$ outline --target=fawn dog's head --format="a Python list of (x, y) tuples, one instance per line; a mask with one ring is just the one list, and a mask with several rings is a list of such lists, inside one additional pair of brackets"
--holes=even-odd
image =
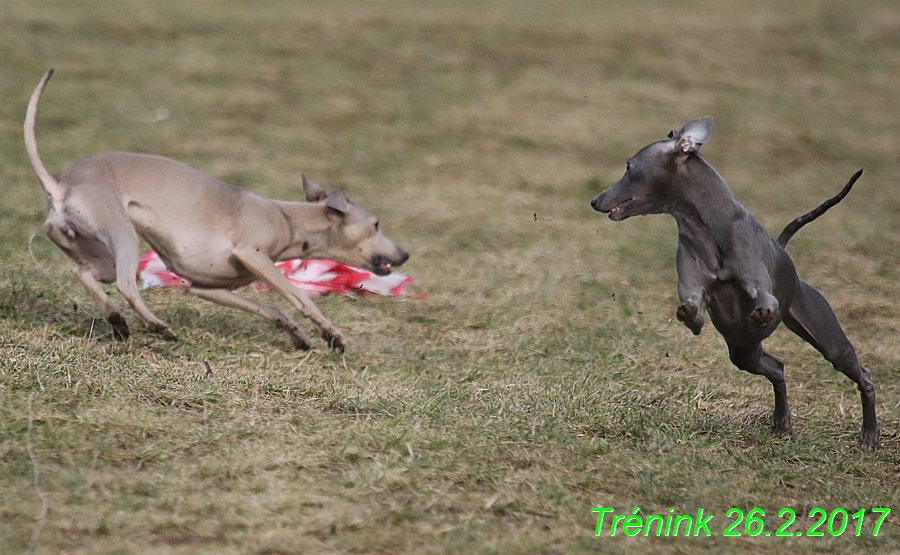
[(378, 218), (362, 206), (352, 202), (347, 198), (342, 189), (337, 189), (327, 192), (315, 183), (303, 176), (303, 189), (307, 202), (325, 205), (325, 216), (332, 224), (329, 228), (325, 257), (347, 265), (367, 269), (378, 275), (389, 275), (392, 267), (403, 265), (408, 259), (410, 255), (382, 234)]

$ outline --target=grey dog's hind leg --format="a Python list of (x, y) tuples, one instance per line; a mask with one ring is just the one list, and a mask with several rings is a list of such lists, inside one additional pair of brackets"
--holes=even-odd
[(788, 404), (783, 370), (784, 366), (784, 361), (763, 349), (761, 343), (751, 347), (738, 347), (728, 343), (728, 348), (731, 361), (740, 369), (758, 375), (763, 375), (772, 383), (775, 400), (771, 423), (773, 431), (780, 432), (788, 432), (791, 428), (791, 417)]
[(855, 382), (860, 393), (863, 412), (863, 422), (859, 440), (860, 447), (864, 449), (874, 449), (880, 440), (880, 432), (875, 413), (875, 391), (867, 369), (860, 364), (854, 348), (846, 336), (826, 299), (814, 288), (801, 280), (800, 286), (789, 311), (783, 321), (789, 329), (816, 348), (834, 367)]

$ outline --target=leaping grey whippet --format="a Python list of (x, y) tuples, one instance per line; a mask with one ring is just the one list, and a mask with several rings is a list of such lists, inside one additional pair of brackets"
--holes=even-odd
[(768, 378), (774, 387), (773, 431), (783, 432), (792, 429), (784, 378), (784, 360), (765, 351), (761, 344), (783, 320), (787, 327), (818, 350), (837, 369), (856, 383), (861, 397), (863, 420), (858, 444), (864, 449), (873, 449), (879, 444), (880, 432), (875, 409), (875, 393), (868, 369), (860, 364), (855, 351), (825, 298), (813, 287), (800, 279), (784, 247), (796, 232), (842, 200), (863, 172), (857, 172), (839, 194), (787, 225), (776, 240), (772, 238), (735, 197), (717, 171), (702, 158), (697, 150), (709, 139), (713, 119), (709, 116), (686, 123), (680, 130), (669, 132), (668, 139), (648, 144), (629, 160), (623, 177), (591, 201), (592, 207), (617, 222), (636, 215), (671, 214), (678, 225), (677, 269), (679, 305), (675, 316), (697, 336), (703, 327), (705, 313), (727, 343), (731, 362), (738, 368)]

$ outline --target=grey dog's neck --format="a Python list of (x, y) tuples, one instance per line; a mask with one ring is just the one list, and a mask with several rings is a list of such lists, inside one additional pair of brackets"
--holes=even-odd
[(706, 236), (711, 239), (731, 236), (736, 221), (748, 216), (746, 209), (740, 204), (731, 190), (714, 168), (698, 156), (690, 156), (674, 179), (672, 190), (677, 192), (677, 198), (672, 201), (669, 213), (674, 217), (678, 225), (680, 235)]

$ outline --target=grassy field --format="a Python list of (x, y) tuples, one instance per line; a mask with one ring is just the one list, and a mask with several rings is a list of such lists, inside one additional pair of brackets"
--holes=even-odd
[[(765, 1), (490, 0), (486, 2), (348, 1), (177, 2), (3, 0), (0, 8), (0, 554), (273, 554), (881, 553), (900, 552), (900, 266), (900, 11), (895, 0)], [(413, 254), (405, 268), (426, 298), (322, 297), (317, 305), (349, 338), (346, 354), (296, 351), (268, 322), (171, 291), (149, 290), (143, 298), (182, 338), (174, 345), (150, 336), (130, 312), (131, 340), (114, 342), (95, 305), (72, 276), (68, 259), (40, 234), (45, 200), (25, 154), (21, 126), (28, 97), (43, 71), (58, 71), (44, 96), (36, 130), (43, 159), (56, 174), (82, 156), (112, 149), (164, 154), (267, 196), (300, 200), (300, 171), (329, 187), (340, 186), (380, 216), (385, 233)], [(675, 224), (662, 215), (614, 223), (589, 209), (589, 199), (620, 176), (628, 156), (690, 119), (707, 114), (717, 118), (713, 138), (702, 151), (771, 234), (836, 192), (858, 167), (866, 172), (846, 201), (797, 235), (789, 247), (802, 277), (824, 292), (875, 379), (883, 448), (866, 454), (855, 448), (861, 417), (856, 388), (802, 341), (781, 328), (766, 346), (785, 358), (794, 434), (774, 437), (767, 430), (773, 395), (767, 380), (735, 370), (712, 327), (696, 338), (675, 321)], [(710, 537), (594, 536), (600, 505), (621, 514), (711, 514)], [(869, 511), (860, 530), (809, 538), (810, 510), (893, 508), (875, 538)], [(723, 536), (731, 508), (764, 510), (765, 536)], [(775, 537), (781, 508), (795, 510), (794, 537)]]

